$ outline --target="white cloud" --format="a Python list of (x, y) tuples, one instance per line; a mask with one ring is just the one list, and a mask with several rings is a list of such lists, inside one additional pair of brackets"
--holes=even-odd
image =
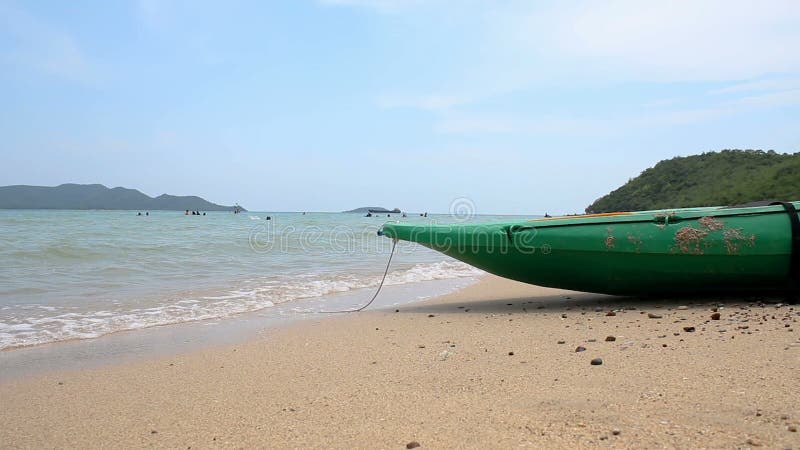
[(0, 53), (0, 64), (18, 68), (22, 67), (39, 71), (74, 81), (91, 83), (98, 80), (98, 68), (86, 58), (75, 39), (69, 34), (42, 21), (22, 10), (12, 7), (7, 4), (0, 4), (0, 36), (6, 34), (17, 44), (10, 49)]
[(610, 2), (579, 2), (566, 7), (559, 3), (559, 7), (544, 12), (525, 14), (511, 21), (514, 35), (518, 44), (558, 61), (568, 59), (580, 62), (599, 76), (623, 80), (669, 81), (716, 80), (733, 80), (759, 77), (769, 73), (800, 71), (800, 26), (800, 2), (792, 0), (758, 2), (735, 0), (645, 2), (634, 0), (617, 0)]
[(454, 95), (434, 95), (427, 95), (418, 96), (410, 95), (383, 95), (377, 98), (376, 103), (383, 108), (411, 108), (432, 111), (438, 111), (450, 109), (470, 102), (470, 99)]
[(398, 13), (425, 3), (421, 0), (318, 0), (322, 5), (338, 6), (357, 7), (366, 8), (381, 13)]
[(793, 78), (791, 79), (773, 79), (761, 80), (738, 83), (722, 88), (709, 91), (711, 95), (736, 93), (754, 91), (779, 91), (796, 89), (800, 89), (800, 78)]

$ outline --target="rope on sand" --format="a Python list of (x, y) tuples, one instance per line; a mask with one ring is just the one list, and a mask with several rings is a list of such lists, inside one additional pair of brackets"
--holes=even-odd
[(359, 312), (367, 308), (375, 301), (379, 294), (383, 286), (389, 271), (393, 255), (398, 241), (397, 239), (393, 239), (393, 243), (391, 251), (385, 269), (383, 276), (379, 285), (376, 291), (372, 297), (367, 303), (360, 307), (353, 309), (338, 310), (328, 311), (318, 311), (315, 313), (344, 313)]

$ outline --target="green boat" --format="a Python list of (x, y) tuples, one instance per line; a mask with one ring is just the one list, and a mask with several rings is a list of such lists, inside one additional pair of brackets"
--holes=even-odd
[(800, 221), (797, 210), (800, 202), (779, 202), (760, 206), (694, 208), (582, 215), (498, 223), (437, 225), (405, 223), (386, 223), (380, 233), (394, 239), (415, 242), (499, 276), (532, 284), (580, 291), (626, 295), (698, 294), (717, 292), (767, 291), (796, 292), (800, 275)]

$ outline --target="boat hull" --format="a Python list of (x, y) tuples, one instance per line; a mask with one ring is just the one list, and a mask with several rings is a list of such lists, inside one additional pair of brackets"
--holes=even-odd
[(791, 214), (781, 205), (744, 208), (698, 208), (579, 216), (484, 224), (427, 225), (396, 223), (385, 223), (382, 232), (389, 237), (418, 243), (497, 275), (531, 284), (590, 292), (629, 295), (650, 295), (692, 293), (794, 290), (795, 283), (790, 273), (792, 247)]

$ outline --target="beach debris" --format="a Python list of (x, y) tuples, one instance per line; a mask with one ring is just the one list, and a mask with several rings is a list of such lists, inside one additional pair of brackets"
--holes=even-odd
[(602, 365), (603, 363), (603, 362), (602, 358), (595, 358), (591, 360), (590, 364), (593, 365)]
[(758, 447), (762, 445), (762, 443), (758, 440), (754, 438), (748, 438), (746, 442), (749, 445), (756, 447)]
[(716, 312), (712, 314), (711, 317), (712, 320), (720, 320), (721, 316), (722, 315), (718, 312)]
[(648, 312), (647, 315), (648, 318), (653, 319), (659, 319), (663, 318), (663, 316), (655, 313), (652, 313)]
[(586, 351), (586, 348), (582, 346), (578, 346), (577, 348), (576, 346), (575, 352), (581, 352)]
[(616, 341), (616, 337), (610, 335), (605, 338), (606, 343), (607, 342), (611, 342)]
[(418, 442), (416, 441), (412, 441), (406, 444), (406, 446), (407, 449), (412, 449), (420, 447), (422, 445)]
[(695, 327), (693, 326), (687, 326), (682, 329), (686, 332), (693, 332), (695, 331)]

